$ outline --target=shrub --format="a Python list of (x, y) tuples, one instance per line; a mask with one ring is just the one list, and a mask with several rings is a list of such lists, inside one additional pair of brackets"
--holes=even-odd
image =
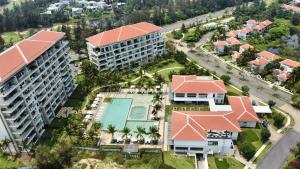
[(255, 147), (250, 143), (248, 142), (246, 142), (242, 144), (240, 148), (240, 152), (243, 157), (248, 160), (250, 160), (254, 155), (256, 151)]
[(125, 159), (123, 158), (122, 154), (117, 154), (116, 156), (115, 154), (114, 160), (113, 158), (114, 162), (115, 162), (120, 165), (123, 165), (125, 163)]
[(279, 128), (283, 127), (284, 123), (284, 118), (285, 120), (284, 116), (279, 113), (274, 113), (273, 116), (274, 121), (274, 125), (278, 128)]
[(230, 81), (231, 77), (227, 75), (222, 75), (221, 78), (224, 82), (228, 84), (229, 82), (230, 84)]
[(268, 141), (270, 136), (271, 136), (271, 135), (270, 131), (266, 128), (263, 128), (260, 133), (261, 137), (261, 141), (264, 143)]

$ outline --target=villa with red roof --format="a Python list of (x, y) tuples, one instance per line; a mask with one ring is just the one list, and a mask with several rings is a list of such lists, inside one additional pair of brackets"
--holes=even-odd
[(234, 153), (234, 149), (233, 142), (237, 140), (238, 134), (241, 130), (241, 127), (256, 127), (256, 123), (260, 121), (252, 105), (250, 98), (246, 96), (233, 96), (228, 98), (231, 107), (231, 111), (220, 111), (216, 112), (206, 111), (173, 111), (172, 115), (171, 124), (171, 132), (170, 145), (172, 146), (175, 153), (194, 155), (197, 153), (211, 154), (216, 153), (226, 154), (230, 155)]
[(212, 101), (218, 103), (223, 103), (224, 101), (225, 95), (227, 92), (226, 88), (223, 81), (221, 80), (215, 80), (214, 81), (212, 77), (201, 76), (191, 75), (173, 75), (170, 91), (170, 96), (172, 101), (177, 102), (207, 102)]
[(281, 7), (282, 9), (295, 13), (300, 13), (300, 7), (290, 5), (286, 4), (282, 4)]
[(257, 23), (259, 23), (255, 20), (250, 20), (246, 21), (246, 27), (249, 28), (254, 28), (252, 27), (256, 26)]
[(277, 55), (267, 51), (263, 51), (258, 53), (257, 52), (257, 57), (256, 59), (249, 62), (249, 64), (251, 68), (252, 71), (259, 72), (263, 70), (265, 66), (266, 65), (270, 62), (281, 58)]
[(247, 27), (239, 31), (238, 38), (243, 40), (247, 40), (245, 39), (251, 34), (254, 29), (251, 27)]
[(90, 61), (95, 64), (96, 64), (99, 71), (108, 70), (123, 69), (128, 67), (131, 65), (137, 66), (151, 62), (157, 57), (164, 53), (164, 39), (162, 35), (162, 28), (152, 24), (145, 22), (141, 22), (135, 24), (123, 26), (118, 28), (103, 32), (87, 38), (87, 45), (89, 56)]
[(224, 53), (225, 46), (227, 46), (227, 42), (225, 41), (217, 41), (213, 43), (214, 47), (214, 51), (217, 53)]
[(243, 44), (245, 45), (241, 45), (239, 51), (239, 53), (243, 53), (245, 51), (250, 49), (254, 49), (254, 47), (252, 45), (248, 44)]
[(233, 51), (233, 53), (231, 55), (233, 61), (237, 61), (237, 59), (239, 59), (241, 55), (242, 54), (236, 51)]
[(300, 63), (289, 59), (286, 59), (280, 62), (281, 68), (283, 71), (291, 73), (295, 68), (300, 67)]
[(21, 151), (20, 147), (24, 140), (27, 144), (37, 142), (45, 130), (44, 126), (51, 123), (54, 119), (59, 111), (62, 104), (66, 102), (67, 98), (71, 95), (75, 88), (73, 73), (69, 65), (70, 63), (68, 42), (64, 40), (65, 34), (60, 32), (40, 31), (32, 36), (17, 43), (0, 54), (0, 105), (1, 109), (0, 128), (0, 140), (8, 138), (13, 142), (8, 146), (14, 151)]
[(229, 47), (233, 47), (241, 44), (241, 42), (239, 40), (234, 37), (231, 37), (226, 39), (227, 45)]
[(273, 73), (273, 74), (277, 79), (280, 83), (284, 82), (290, 78), (291, 74), (291, 71), (292, 73), (294, 69), (300, 67), (300, 63), (289, 59), (286, 59), (280, 62), (280, 69), (275, 69)]

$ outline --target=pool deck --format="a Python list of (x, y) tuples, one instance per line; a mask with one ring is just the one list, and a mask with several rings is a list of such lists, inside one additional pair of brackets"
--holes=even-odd
[[(158, 126), (159, 130), (159, 132), (161, 136), (159, 140), (158, 145), (148, 145), (144, 144), (140, 145), (140, 147), (149, 148), (163, 148), (163, 150), (167, 150), (168, 147), (165, 139), (165, 135), (167, 135), (167, 131), (165, 131), (165, 126), (164, 115), (165, 105), (169, 103), (167, 92), (167, 85), (164, 85), (162, 89), (163, 93), (162, 107), (160, 111), (159, 110), (157, 116), (160, 118)], [(140, 106), (141, 101), (143, 104), (148, 106), (152, 104), (153, 95), (151, 94), (128, 94), (128, 89), (125, 89), (120, 92), (106, 92), (100, 93), (103, 98), (107, 97), (116, 98), (133, 98), (133, 101), (131, 107), (136, 106)], [(119, 145), (117, 144), (111, 144), (111, 134), (108, 133), (102, 130), (101, 135), (101, 145)], [(147, 111), (149, 111), (148, 116), (147, 118), (150, 119), (151, 113), (149, 109), (149, 107), (147, 107)]]

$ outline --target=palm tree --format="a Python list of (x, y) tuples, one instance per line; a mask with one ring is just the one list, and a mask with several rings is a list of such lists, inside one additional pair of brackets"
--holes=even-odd
[(124, 127), (122, 131), (123, 134), (122, 138), (126, 137), (125, 138), (127, 141), (128, 137), (128, 136), (131, 131), (130, 130), (128, 127)]
[(160, 135), (157, 127), (156, 126), (152, 126), (150, 127), (149, 128), (149, 134), (153, 142), (154, 140), (155, 142), (159, 139)]
[(9, 151), (12, 156), (12, 152), (10, 148), (10, 143), (12, 143), (12, 142), (9, 138), (5, 137), (5, 139), (3, 141), (4, 150), (6, 150), (8, 148)]
[(110, 124), (110, 126), (109, 124), (107, 128), (108, 130), (108, 134), (109, 132), (112, 136), (112, 140), (114, 138), (114, 134), (116, 131), (116, 130), (115, 126)]
[(144, 128), (140, 126), (138, 126), (137, 129), (136, 134), (137, 132), (136, 136), (139, 141), (145, 138), (142, 136), (147, 133), (146, 132), (145, 128)]

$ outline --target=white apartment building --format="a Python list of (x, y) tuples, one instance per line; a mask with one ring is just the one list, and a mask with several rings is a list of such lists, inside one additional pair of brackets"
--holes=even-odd
[(14, 143), (10, 146), (16, 151), (20, 151), (20, 142), (24, 140), (28, 143), (34, 143), (40, 138), (44, 131), (44, 125), (51, 123), (62, 105), (72, 93), (75, 88), (73, 77), (73, 73), (69, 66), (70, 59), (68, 55), (69, 50), (68, 43), (64, 39), (65, 33), (45, 31), (41, 31), (27, 39), (20, 41), (10, 48), (0, 54), (0, 140), (8, 138)]
[(120, 27), (112, 30), (106, 31), (90, 37), (86, 39), (89, 56), (91, 62), (97, 65), (99, 71), (108, 70), (123, 69), (127, 67), (132, 66), (136, 67), (143, 64), (154, 61), (153, 60), (164, 53), (164, 39), (160, 27), (154, 25), (146, 22), (143, 22), (135, 24)]
[(210, 102), (223, 103), (225, 98), (225, 95), (227, 92), (226, 88), (223, 81), (221, 80), (215, 80), (214, 81), (212, 77), (201, 76), (189, 75), (174, 75), (172, 78), (172, 83), (170, 87), (170, 97), (172, 101), (177, 102)]

